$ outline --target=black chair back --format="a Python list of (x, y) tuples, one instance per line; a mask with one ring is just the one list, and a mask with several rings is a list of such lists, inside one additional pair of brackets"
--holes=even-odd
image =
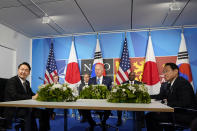
[[(8, 79), (2, 78), (0, 78), (0, 102), (3, 102), (4, 101), (4, 97), (5, 87)], [(4, 115), (3, 114), (4, 107), (0, 107), (0, 116)]]

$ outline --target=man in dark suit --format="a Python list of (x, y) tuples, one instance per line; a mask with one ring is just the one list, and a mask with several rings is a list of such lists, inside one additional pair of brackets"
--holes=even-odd
[[(188, 81), (183, 78), (179, 76), (179, 69), (177, 65), (173, 63), (166, 63), (163, 71), (165, 80), (170, 83), (169, 92), (167, 96), (167, 99), (165, 100), (168, 106), (172, 107), (176, 107), (193, 108), (196, 106), (196, 102), (195, 95), (193, 89), (191, 85)], [(170, 114), (168, 113), (161, 113), (163, 112), (157, 113), (151, 112), (146, 115), (147, 131), (154, 131), (152, 130), (158, 131), (162, 131), (163, 129), (159, 126), (159, 122), (172, 122), (172, 118)], [(179, 121), (176, 121), (182, 123), (189, 122), (193, 119), (192, 116), (188, 116), (188, 114), (182, 113), (180, 114), (176, 113), (175, 118), (175, 119)], [(167, 129), (170, 130), (174, 130), (172, 129)], [(190, 123), (185, 123), (188, 124)]]
[[(103, 76), (104, 66), (101, 64), (96, 64), (95, 69), (96, 77), (90, 78), (88, 85), (90, 85), (103, 84), (107, 86), (108, 90), (111, 90), (111, 86), (112, 82), (111, 78), (106, 76)], [(83, 114), (84, 118), (85, 116), (90, 126), (89, 129), (91, 131), (93, 131), (95, 126), (96, 126), (96, 123), (92, 118), (90, 110), (84, 110), (82, 114)], [(104, 116), (102, 122), (101, 120), (102, 125), (105, 125), (106, 124), (106, 120), (108, 119), (111, 112), (108, 110), (104, 110)]]
[(169, 82), (164, 82), (162, 83), (161, 84), (160, 90), (159, 94), (155, 95), (150, 95), (151, 99), (162, 100), (162, 102), (163, 104), (166, 98), (167, 100), (167, 96), (169, 92), (169, 88), (170, 84)]
[(90, 77), (89, 74), (85, 73), (83, 79), (83, 80), (79, 86), (79, 95), (80, 93), (83, 89), (84, 86), (88, 85)]
[[(135, 84), (143, 84), (139, 81), (135, 80), (135, 78), (136, 76), (134, 71), (133, 70), (129, 73), (128, 78), (130, 79), (122, 84), (132, 84), (130, 85)], [(122, 124), (122, 118), (121, 120), (122, 115), (122, 111), (117, 111), (118, 119), (116, 125), (119, 126)], [(136, 114), (138, 117), (139, 115), (138, 116), (139, 112), (134, 112), (133, 114), (134, 116)]]
[[(78, 88), (79, 91), (79, 95), (80, 93), (86, 85), (87, 87), (88, 85), (88, 83), (90, 78), (89, 74), (85, 73), (83, 79), (82, 83), (79, 85), (79, 90)], [(81, 117), (82, 115), (82, 119), (79, 121), (82, 123), (86, 122), (86, 120), (87, 122), (86, 117), (83, 117), (82, 112), (84, 110), (80, 109), (78, 110), (80, 115)]]
[[(37, 98), (38, 94), (34, 94), (31, 89), (29, 81), (25, 79), (29, 76), (31, 68), (29, 64), (25, 62), (24, 62), (18, 66), (18, 75), (13, 77), (8, 80), (5, 89), (5, 101), (14, 101), (18, 100), (35, 99)], [(25, 120), (25, 130), (28, 131), (33, 130), (37, 130), (36, 128), (34, 116), (39, 114), (41, 115), (45, 115), (45, 113), (47, 117), (47, 113), (43, 110), (27, 108), (7, 108), (5, 111), (6, 123), (7, 127), (10, 127), (12, 123), (12, 118), (13, 120), (14, 116), (22, 118)], [(49, 124), (49, 120), (47, 121), (45, 116), (43, 116), (40, 120), (40, 130), (45, 131), (49, 130), (48, 129)], [(47, 123), (48, 126), (46, 128), (46, 124), (43, 123)]]

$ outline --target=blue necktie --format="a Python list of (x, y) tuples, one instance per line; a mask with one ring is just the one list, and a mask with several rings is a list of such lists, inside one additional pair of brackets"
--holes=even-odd
[(100, 78), (97, 79), (97, 84), (100, 84)]

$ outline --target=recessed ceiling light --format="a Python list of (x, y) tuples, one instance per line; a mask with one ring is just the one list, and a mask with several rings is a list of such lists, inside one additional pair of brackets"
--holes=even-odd
[(49, 24), (50, 22), (50, 17), (46, 15), (42, 18), (42, 23), (45, 24)]
[(169, 5), (169, 10), (172, 11), (176, 11), (180, 10), (180, 6), (178, 4), (176, 0), (173, 0)]

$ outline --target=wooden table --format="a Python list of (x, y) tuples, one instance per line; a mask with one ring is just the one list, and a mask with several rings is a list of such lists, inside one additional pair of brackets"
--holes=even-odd
[(174, 112), (174, 109), (166, 105), (162, 104), (158, 101), (156, 101), (152, 99), (150, 104), (144, 104), (126, 103), (110, 103), (105, 100), (89, 99), (79, 99), (75, 102), (42, 102), (30, 99), (30, 100), (11, 101), (7, 102), (0, 102), (0, 106), (7, 107), (27, 107), (31, 108), (35, 107), (42, 108), (60, 108), (65, 109), (64, 112), (64, 130), (67, 131), (67, 109), (81, 109), (100, 110), (117, 110), (136, 111), (142, 111), (161, 112)]

